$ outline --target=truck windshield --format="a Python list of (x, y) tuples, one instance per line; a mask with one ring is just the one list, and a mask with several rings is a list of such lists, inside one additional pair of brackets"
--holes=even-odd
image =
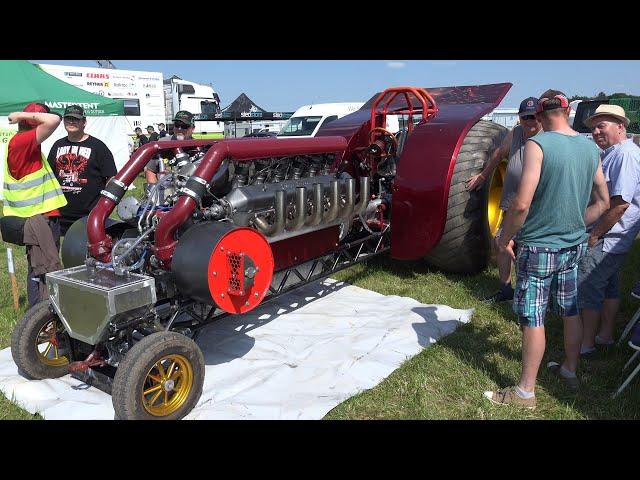
[(303, 117), (291, 117), (281, 129), (277, 136), (302, 136), (311, 135), (321, 119), (321, 116), (307, 116)]

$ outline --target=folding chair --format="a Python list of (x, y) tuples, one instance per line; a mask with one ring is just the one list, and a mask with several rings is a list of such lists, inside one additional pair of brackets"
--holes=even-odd
[[(636, 351), (625, 365), (622, 371), (626, 370), (634, 361), (640, 354), (640, 324), (634, 333), (633, 337), (628, 343), (629, 346)], [(626, 388), (631, 381), (640, 371), (640, 361), (635, 369), (631, 373), (622, 384), (613, 396), (615, 398)]]
[(631, 319), (627, 324), (617, 343), (619, 346), (622, 342), (626, 338), (640, 318), (640, 307), (639, 307)]

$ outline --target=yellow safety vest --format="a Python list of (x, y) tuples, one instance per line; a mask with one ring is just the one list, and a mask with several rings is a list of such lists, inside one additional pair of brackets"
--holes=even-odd
[(39, 214), (45, 213), (67, 205), (67, 201), (58, 182), (45, 157), (41, 153), (42, 167), (38, 170), (29, 174), (18, 180), (12, 177), (8, 165), (8, 144), (4, 156), (4, 167), (5, 165), (3, 212), (3, 216), (16, 216), (26, 218)]

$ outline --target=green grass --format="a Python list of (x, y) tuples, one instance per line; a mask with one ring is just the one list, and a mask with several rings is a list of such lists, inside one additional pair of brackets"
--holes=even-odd
[[(611, 396), (623, 379), (621, 368), (633, 352), (627, 346), (617, 347), (606, 356), (582, 362), (579, 370), (583, 385), (578, 395), (573, 395), (541, 368), (537, 387), (538, 407), (534, 412), (490, 404), (482, 395), (483, 391), (511, 385), (518, 381), (520, 370), (520, 331), (509, 305), (485, 305), (479, 299), (497, 288), (497, 270), (493, 268), (474, 276), (449, 275), (430, 270), (421, 262), (399, 262), (385, 256), (373, 259), (366, 265), (358, 265), (338, 273), (333, 277), (383, 294), (409, 296), (423, 303), (444, 304), (456, 308), (476, 308), (471, 324), (463, 326), (407, 361), (377, 386), (351, 398), (334, 408), (325, 418), (332, 419), (640, 419), (640, 379), (636, 379), (621, 396), (612, 401)], [(8, 244), (0, 243), (0, 261), (2, 265), (0, 279), (0, 349), (9, 346), (11, 333), (18, 318), (26, 309), (25, 289), (26, 261), (23, 247), (12, 246), (21, 296), (21, 311), (13, 311), (10, 282), (6, 270), (6, 248)], [(636, 242), (622, 270), (622, 302), (616, 334), (620, 332), (640, 304), (628, 295), (640, 272), (640, 240)], [(562, 320), (554, 316), (547, 318), (547, 349), (544, 362), (558, 358), (562, 348)], [(0, 419), (30, 419), (41, 417), (29, 414), (0, 395)], [(143, 180), (138, 178), (133, 194), (140, 195)]]

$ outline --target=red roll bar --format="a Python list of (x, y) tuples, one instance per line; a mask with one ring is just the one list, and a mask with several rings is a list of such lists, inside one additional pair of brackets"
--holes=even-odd
[(382, 125), (386, 125), (386, 118), (390, 104), (398, 95), (402, 94), (406, 100), (407, 107), (399, 110), (393, 110), (393, 114), (408, 114), (410, 118), (408, 124), (409, 133), (412, 133), (413, 125), (412, 120), (414, 109), (410, 96), (412, 95), (421, 102), (422, 107), (421, 111), (423, 119), (426, 119), (438, 112), (437, 104), (431, 95), (425, 89), (416, 87), (406, 86), (388, 88), (380, 94), (373, 103), (371, 109), (371, 130), (377, 126), (375, 120), (378, 106), (383, 99), (388, 96), (387, 100), (383, 103), (383, 109), (381, 113), (382, 119)]

